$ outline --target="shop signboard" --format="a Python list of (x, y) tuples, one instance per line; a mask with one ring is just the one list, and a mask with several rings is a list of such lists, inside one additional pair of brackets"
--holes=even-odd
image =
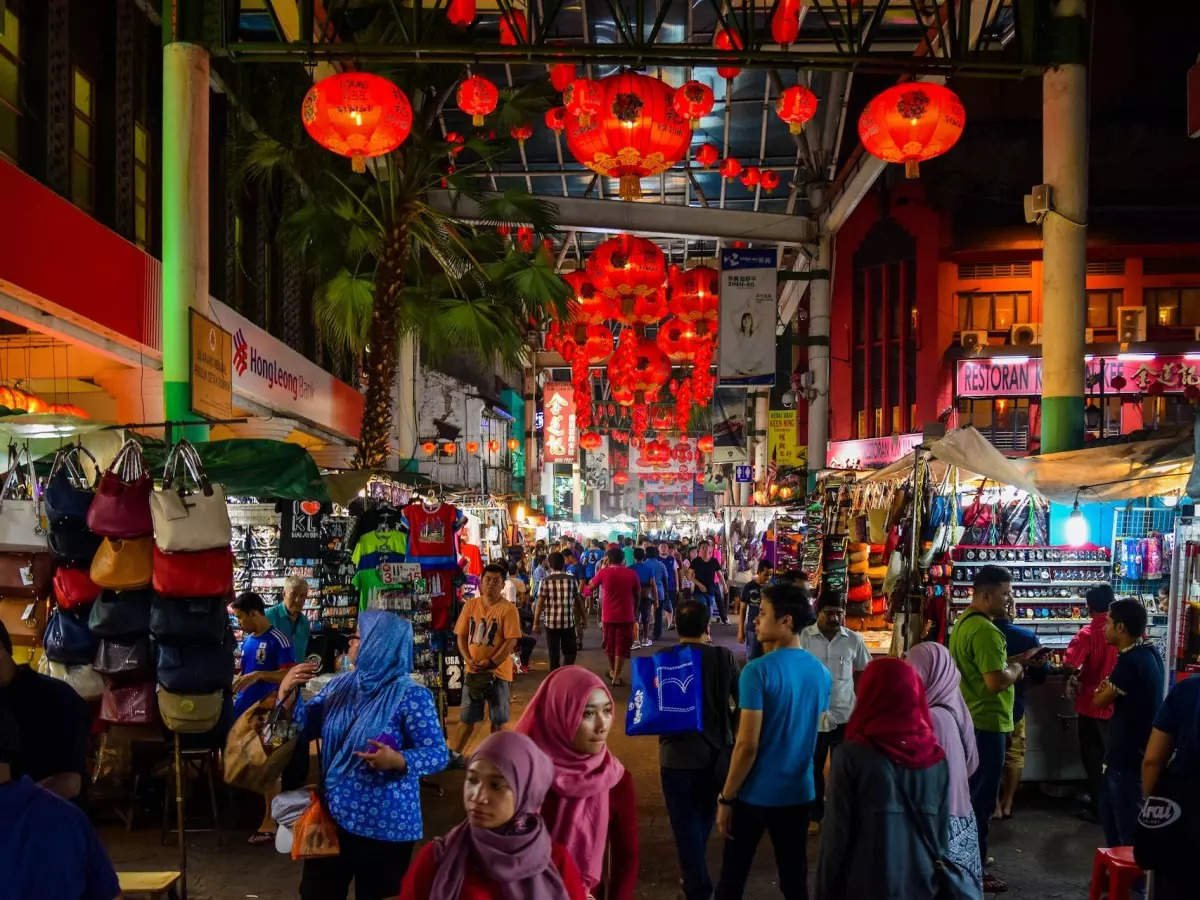
[(881, 468), (890, 464), (908, 454), (923, 441), (923, 433), (910, 433), (877, 438), (830, 442), (828, 446), (827, 467), (833, 469), (858, 469)]
[(571, 384), (566, 382), (550, 382), (545, 387), (543, 397), (544, 424), (543, 431), (543, 459), (544, 463), (574, 462), (577, 456), (577, 440), (575, 419), (576, 409), (574, 398), (574, 390)]
[(193, 413), (215, 420), (227, 420), (232, 418), (232, 337), (230, 333), (192, 308), (189, 319), (190, 391), (190, 406)]
[(720, 320), (718, 377), (720, 385), (773, 385), (775, 381), (775, 340), (777, 317), (777, 250), (728, 249), (721, 253)]
[(799, 445), (797, 427), (797, 417), (795, 408), (794, 409), (770, 410), (768, 414), (768, 459), (780, 467), (788, 467), (805, 468), (807, 464), (807, 447)]
[[(681, 440), (667, 439), (673, 451), (669, 460), (663, 463), (655, 463), (645, 459), (644, 448), (630, 447), (630, 471), (635, 474), (670, 473), (677, 476), (683, 474), (692, 476), (703, 469), (697, 460), (698, 454), (695, 438)], [(682, 444), (687, 446), (687, 454), (679, 453), (682, 459), (676, 456), (675, 452)]]
[[(1189, 386), (1200, 386), (1200, 354), (1162, 355), (1151, 353), (1128, 353), (1085, 360), (1087, 394), (1098, 395), (1102, 390), (1107, 394), (1144, 392), (1155, 384), (1160, 384), (1164, 393), (1179, 393)], [(1016, 357), (994, 357), (986, 359), (959, 360), (956, 375), (956, 397), (961, 398), (983, 398), (1039, 396), (1042, 392), (1042, 360), (1038, 358)], [(1120, 389), (1113, 386), (1113, 379), (1119, 377), (1125, 382)]]

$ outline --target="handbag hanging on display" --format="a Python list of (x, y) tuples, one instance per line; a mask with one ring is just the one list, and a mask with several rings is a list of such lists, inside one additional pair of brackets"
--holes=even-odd
[(47, 542), (51, 552), (59, 563), (77, 567), (89, 567), (103, 539), (89, 530), (84, 524), (63, 521), (51, 527)]
[(157, 689), (157, 702), (159, 713), (165, 726), (171, 731), (182, 734), (201, 734), (209, 732), (218, 725), (223, 711), (224, 693), (220, 691), (197, 694), (186, 694), (170, 692), (160, 685)]
[(112, 638), (116, 639), (147, 635), (150, 631), (152, 592), (147, 590), (115, 592), (111, 590), (104, 590), (92, 606), (89, 622), (91, 633), (99, 638)]
[(101, 587), (116, 590), (132, 590), (148, 586), (152, 578), (152, 539), (145, 538), (123, 539), (104, 538), (90, 566), (91, 580)]
[(52, 582), (55, 566), (54, 557), (48, 552), (24, 552), (10, 551), (0, 553), (0, 597), (13, 598), (39, 599), (48, 597), (52, 589)]
[(146, 725), (153, 724), (158, 720), (155, 686), (151, 680), (127, 685), (107, 684), (101, 699), (100, 719), (111, 724), (134, 725)]
[(149, 630), (159, 643), (180, 644), (215, 644), (221, 642), (228, 627), (227, 598), (180, 598), (156, 596), (151, 604), (149, 618)]
[(203, 551), (164, 553), (156, 545), (153, 549), (153, 563), (152, 584), (155, 591), (165, 597), (224, 597), (233, 593), (233, 554), (228, 546)]
[(38, 660), (37, 669), (39, 673), (64, 682), (71, 686), (82, 699), (89, 701), (99, 700), (103, 695), (105, 684), (101, 675), (89, 664), (68, 666), (51, 660), (43, 654)]
[(146, 470), (140, 446), (131, 440), (124, 444), (100, 479), (97, 489), (87, 514), (87, 525), (95, 533), (105, 537), (128, 539), (152, 535), (153, 529), (149, 498), (152, 488), (152, 478)]
[(42, 512), (42, 504), (38, 498), (37, 478), (27, 449), (14, 450), (10, 450), (10, 465), (0, 490), (0, 551), (37, 552), (44, 551), (47, 531)]
[(98, 472), (98, 466), (94, 457), (88, 450), (79, 444), (59, 450), (54, 459), (43, 496), (46, 518), (52, 528), (59, 524), (71, 524), (81, 527), (85, 526), (88, 510), (94, 497), (96, 486), (96, 475), (89, 478), (80, 456), (84, 454), (90, 461), (93, 472)]
[(96, 650), (96, 640), (91, 634), (87, 624), (87, 615), (85, 611), (76, 612), (57, 608), (51, 614), (43, 638), (43, 647), (46, 657), (52, 661), (67, 665), (90, 665), (93, 661)]
[[(223, 489), (210, 483), (197, 452), (189, 442), (181, 441), (172, 448), (165, 463), (162, 489), (150, 496), (155, 545), (164, 552), (197, 551), (228, 547), (231, 539), (231, 527)], [(186, 486), (188, 474), (195, 485), (195, 490), (189, 491)], [(181, 463), (185, 472), (179, 472)]]
[(92, 581), (87, 570), (76, 568), (60, 567), (56, 570), (53, 580), (53, 592), (57, 605), (64, 609), (73, 609), (83, 606), (90, 606), (99, 596), (102, 589)]
[(44, 600), (33, 600), (26, 598), (0, 597), (0, 621), (7, 631), (14, 645), (22, 647), (35, 647), (40, 642), (47, 617), (48, 602)]
[(102, 675), (127, 681), (133, 679), (142, 679), (153, 676), (154, 668), (153, 656), (149, 638), (145, 636), (120, 640), (116, 639), (100, 639), (93, 662), (93, 668)]
[(197, 694), (229, 689), (234, 677), (234, 646), (231, 632), (227, 632), (225, 639), (214, 645), (193, 644), (189, 645), (157, 644), (157, 680), (160, 685), (172, 693)]

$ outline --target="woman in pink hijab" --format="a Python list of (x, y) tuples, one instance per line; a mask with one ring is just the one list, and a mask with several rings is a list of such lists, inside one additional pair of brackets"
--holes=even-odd
[(638, 842), (636, 808), (632, 776), (609, 751), (607, 741), (615, 709), (611, 693), (597, 675), (580, 666), (565, 666), (554, 671), (543, 681), (514, 730), (529, 736), (554, 764), (555, 778), (541, 809), (553, 840), (564, 845), (578, 866), (589, 894), (600, 900), (632, 900), (638, 873)]
[(464, 785), (464, 804), (468, 818), (445, 836), (429, 843), (419, 852), (405, 878), (399, 900), (585, 900), (587, 894), (577, 867), (564, 847), (552, 839), (539, 810), (556, 773), (550, 759), (527, 737), (509, 731), (490, 735), (470, 758)]

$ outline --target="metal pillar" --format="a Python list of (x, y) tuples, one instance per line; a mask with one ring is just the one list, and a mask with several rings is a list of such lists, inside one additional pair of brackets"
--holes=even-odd
[(830, 330), (830, 275), (832, 260), (830, 235), (824, 233), (819, 240), (813, 268), (816, 273), (823, 273), (809, 281), (808, 367), (813, 379), (809, 394), (807, 454), (810, 490), (815, 489), (816, 473), (825, 467), (827, 459), (829, 424)]
[(1042, 453), (1077, 449), (1083, 446), (1085, 423), (1084, 409), (1086, 296), (1086, 255), (1088, 196), (1088, 115), (1086, 45), (1077, 35), (1086, 33), (1084, 0), (1060, 0), (1053, 11), (1058, 62), (1043, 75), (1043, 180), (1050, 186), (1052, 209), (1043, 220), (1043, 388), (1041, 426)]
[(762, 484), (765, 491), (768, 459), (768, 443), (767, 436), (768, 428), (769, 392), (765, 391), (753, 395), (753, 426), (750, 432), (750, 460), (754, 466), (755, 482)]
[[(197, 40), (199, 36), (204, 5), (194, 0), (169, 0), (163, 11), (162, 239), (162, 357), (164, 413), (166, 422), (197, 421), (190, 408), (189, 310), (194, 307), (207, 312), (209, 299), (209, 53)], [(192, 440), (207, 440), (207, 426), (184, 427), (178, 433)]]

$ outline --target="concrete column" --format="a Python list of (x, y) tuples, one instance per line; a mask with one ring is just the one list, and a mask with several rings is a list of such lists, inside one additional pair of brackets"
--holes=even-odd
[[(203, 5), (192, 0), (169, 0), (163, 11), (162, 236), (162, 307), (163, 407), (167, 421), (196, 420), (190, 409), (189, 309), (193, 307), (207, 311), (209, 299), (209, 54), (205, 47), (196, 42)], [(177, 435), (200, 441), (207, 438), (206, 426), (177, 430)]]
[(832, 264), (831, 237), (827, 234), (820, 237), (813, 265), (814, 272), (825, 273), (809, 282), (809, 296), (808, 363), (812, 381), (808, 412), (808, 453), (809, 489), (815, 488), (815, 473), (824, 468), (827, 460), (829, 425), (830, 319), (830, 273)]
[(535, 367), (532, 366), (525, 371), (523, 390), (524, 401), (524, 428), (522, 448), (525, 464), (525, 490), (530, 500), (539, 493), (539, 477), (537, 445), (535, 431), (537, 376)]
[(583, 487), (583, 483), (580, 456), (577, 450), (572, 466), (572, 520), (575, 522), (580, 522), (582, 518), (583, 498), (582, 499)]
[(1052, 210), (1043, 220), (1043, 326), (1042, 330), (1043, 386), (1041, 425), (1041, 447), (1043, 453), (1081, 448), (1084, 436), (1084, 368), (1086, 309), (1086, 251), (1088, 204), (1088, 109), (1086, 59), (1086, 42), (1077, 39), (1084, 31), (1085, 0), (1059, 0), (1053, 11), (1056, 55), (1067, 60), (1047, 69), (1043, 77), (1043, 181), (1051, 187)]
[(751, 432), (751, 452), (750, 459), (755, 468), (755, 480), (765, 485), (767, 470), (767, 465), (769, 461), (768, 428), (769, 392), (764, 391), (754, 395), (753, 418), (753, 426)]

